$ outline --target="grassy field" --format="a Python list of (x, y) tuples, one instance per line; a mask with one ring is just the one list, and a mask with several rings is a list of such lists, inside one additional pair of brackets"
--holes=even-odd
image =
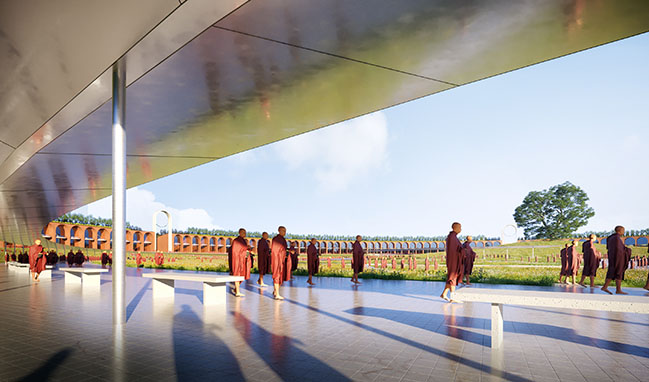
[[(523, 242), (491, 248), (475, 248), (477, 255), (471, 282), (494, 284), (540, 285), (549, 286), (557, 282), (560, 263), (558, 255), (566, 240)], [(370, 261), (361, 277), (367, 278), (407, 280), (443, 281), (447, 278), (443, 252), (411, 255), (417, 259), (417, 269), (408, 270), (408, 256), (397, 255), (397, 270), (392, 269), (391, 258), (388, 257), (387, 269), (381, 269), (381, 258), (386, 256), (369, 254)], [(154, 265), (152, 252), (142, 252), (145, 261), (143, 267), (185, 270), (196, 270), (222, 272), (228, 272), (226, 255), (174, 253), (165, 253), (165, 264), (161, 267)], [(351, 277), (351, 255), (342, 255), (345, 260), (345, 270), (341, 266), (340, 255), (321, 255), (320, 277)], [(629, 287), (644, 287), (647, 277), (647, 269), (629, 269), (626, 273), (623, 285)], [(296, 275), (307, 275), (305, 255), (301, 255)], [(647, 256), (647, 247), (632, 247), (633, 256), (640, 257)], [(99, 264), (100, 250), (84, 250), (91, 258), (93, 263)], [(600, 285), (604, 283), (605, 269), (599, 269), (596, 284)], [(135, 267), (135, 253), (129, 253), (127, 257), (127, 266)], [(67, 253), (70, 247), (58, 245), (59, 253)], [(429, 271), (424, 270), (426, 257), (430, 258), (430, 267)], [(605, 255), (606, 250), (604, 245), (596, 244), (597, 248)], [(405, 258), (405, 268), (401, 269), (401, 258)], [(330, 256), (332, 260), (330, 269), (327, 261)], [(378, 268), (374, 267), (376, 258), (378, 258)], [(437, 260), (438, 268), (434, 269), (435, 260)], [(253, 267), (253, 273), (257, 273), (257, 268)]]

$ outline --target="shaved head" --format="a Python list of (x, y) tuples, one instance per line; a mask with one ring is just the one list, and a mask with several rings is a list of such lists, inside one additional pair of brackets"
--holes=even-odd
[(615, 232), (618, 234), (623, 235), (625, 232), (625, 228), (622, 226), (616, 226), (615, 228)]

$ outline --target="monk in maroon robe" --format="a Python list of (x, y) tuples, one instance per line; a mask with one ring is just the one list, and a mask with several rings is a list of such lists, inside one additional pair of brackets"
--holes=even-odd
[[(233, 241), (231, 246), (232, 256), (232, 276), (242, 276), (247, 281), (250, 277), (250, 260), (249, 251), (253, 249), (248, 244), (248, 242), (245, 238), (246, 234), (246, 230), (240, 227), (239, 232), (239, 236)], [(241, 282), (239, 281), (234, 282), (234, 293), (236, 297), (242, 297), (245, 295), (240, 292), (240, 286)]]
[(615, 226), (615, 233), (611, 235), (607, 238), (607, 248), (609, 264), (605, 282), (602, 288), (603, 291), (612, 295), (612, 292), (607, 289), (612, 280), (615, 280), (616, 286), (616, 294), (628, 294), (622, 291), (621, 287), (621, 283), (624, 278), (624, 274), (627, 268), (630, 255), (630, 251), (623, 243), (621, 236), (623, 236), (625, 232), (625, 228), (622, 226)]
[(269, 241), (267, 232), (262, 232), (262, 238), (258, 241), (257, 248), (258, 265), (259, 277), (257, 283), (261, 288), (266, 286), (263, 281), (263, 276), (271, 272), (271, 258)]
[(583, 266), (582, 275), (579, 285), (585, 288), (584, 281), (586, 277), (590, 277), (590, 287), (593, 288), (594, 286), (594, 281), (601, 257), (600, 253), (595, 247), (595, 243), (597, 239), (596, 234), (591, 234), (588, 240), (582, 243), (583, 262)]
[(568, 269), (568, 260), (567, 253), (569, 245), (569, 243), (566, 243), (564, 247), (560, 252), (561, 267), (560, 271), (560, 275), (558, 283), (563, 285), (563, 277), (564, 279), (564, 276), (567, 283)]
[(307, 283), (310, 285), (315, 285), (312, 280), (312, 276), (318, 273), (319, 269), (319, 257), (318, 250), (316, 246), (316, 239), (312, 238), (307, 248), (307, 262), (308, 278)]
[(361, 235), (357, 235), (356, 240), (353, 244), (352, 249), (352, 263), (353, 275), (351, 281), (356, 284), (361, 284), (358, 280), (358, 274), (363, 272), (364, 266), (364, 251), (361, 244), (362, 239)]
[(298, 249), (297, 248), (295, 242), (294, 242), (290, 244), (289, 252), (291, 259), (291, 265), (290, 269), (292, 273), (292, 271), (296, 271), (298, 267), (299, 257)]
[(578, 273), (580, 266), (580, 255), (577, 250), (578, 240), (573, 240), (572, 245), (568, 247), (567, 252), (567, 263), (568, 261), (567, 270), (567, 276), (571, 276), (571, 284), (575, 284), (575, 277)]
[(40, 274), (46, 267), (47, 260), (43, 253), (43, 248), (41, 244), (41, 240), (36, 239), (33, 246), (29, 246), (29, 258), (30, 270), (33, 276), (33, 279), (37, 281)]
[(74, 260), (75, 256), (73, 251), (71, 250), (70, 250), (67, 255), (67, 262), (69, 267), (70, 267), (74, 264)]
[[(447, 277), (445, 288), (440, 296), (443, 299), (450, 302), (455, 302), (452, 297), (456, 287), (462, 278), (463, 256), (462, 244), (461, 243), (457, 236), (461, 231), (461, 224), (455, 221), (452, 225), (452, 229), (446, 239), (446, 255)], [(450, 290), (451, 295), (450, 299), (447, 295)]]
[(466, 285), (471, 285), (470, 280), (470, 276), (472, 273), (473, 265), (476, 257), (476, 253), (470, 245), (473, 241), (471, 236), (467, 236), (466, 242), (463, 244), (464, 258), (464, 269), (463, 276), (466, 280)]
[[(278, 234), (272, 239), (271, 246), (271, 264), (274, 290), (273, 291), (273, 295), (276, 300), (281, 300), (285, 299), (279, 294), (279, 288), (284, 280), (284, 269), (287, 259), (287, 243), (284, 237), (286, 234), (286, 229), (283, 225), (278, 228)], [(288, 261), (290, 262), (290, 257), (288, 257)]]

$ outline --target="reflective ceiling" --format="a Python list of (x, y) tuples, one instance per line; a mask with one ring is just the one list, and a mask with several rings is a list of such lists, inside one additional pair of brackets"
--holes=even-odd
[(128, 161), (127, 180), (130, 187), (242, 151), (505, 72), (649, 31), (649, 1), (562, 0), (530, 1), (416, 1), (274, 0), (228, 1), (188, 0), (96, 1), (90, 2), (41, 0), (29, 2), (9, 0), (0, 4), (0, 239), (29, 243), (49, 220), (78, 207), (111, 194), (110, 65), (123, 54), (127, 62), (127, 108), (126, 117)]

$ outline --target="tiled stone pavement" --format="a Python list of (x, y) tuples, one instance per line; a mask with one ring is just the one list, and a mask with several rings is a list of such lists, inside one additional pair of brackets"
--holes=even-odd
[[(0, 381), (28, 380), (91, 381), (110, 380), (297, 381), (451, 381), (649, 381), (649, 316), (629, 314), (528, 308), (505, 306), (505, 349), (503, 354), (491, 354), (489, 333), (489, 304), (447, 304), (437, 298), (443, 285), (439, 283), (384, 280), (364, 280), (363, 286), (355, 287), (347, 279), (317, 278), (315, 287), (308, 287), (303, 276), (283, 287), (284, 302), (273, 301), (270, 290), (261, 291), (253, 283), (245, 285), (245, 298), (229, 296), (225, 309), (203, 308), (201, 284), (178, 281), (175, 302), (153, 302), (150, 280), (139, 277), (142, 270), (128, 269), (127, 285), (128, 321), (123, 330), (114, 330), (111, 321), (111, 275), (104, 275), (99, 289), (64, 284), (62, 273), (54, 272), (53, 280), (30, 285), (28, 277), (8, 271), (2, 263), (0, 270)], [(589, 293), (578, 288), (554, 287), (536, 289)], [(646, 295), (641, 289), (629, 289), (633, 294)], [(482, 286), (508, 288), (525, 288), (513, 286)]]

